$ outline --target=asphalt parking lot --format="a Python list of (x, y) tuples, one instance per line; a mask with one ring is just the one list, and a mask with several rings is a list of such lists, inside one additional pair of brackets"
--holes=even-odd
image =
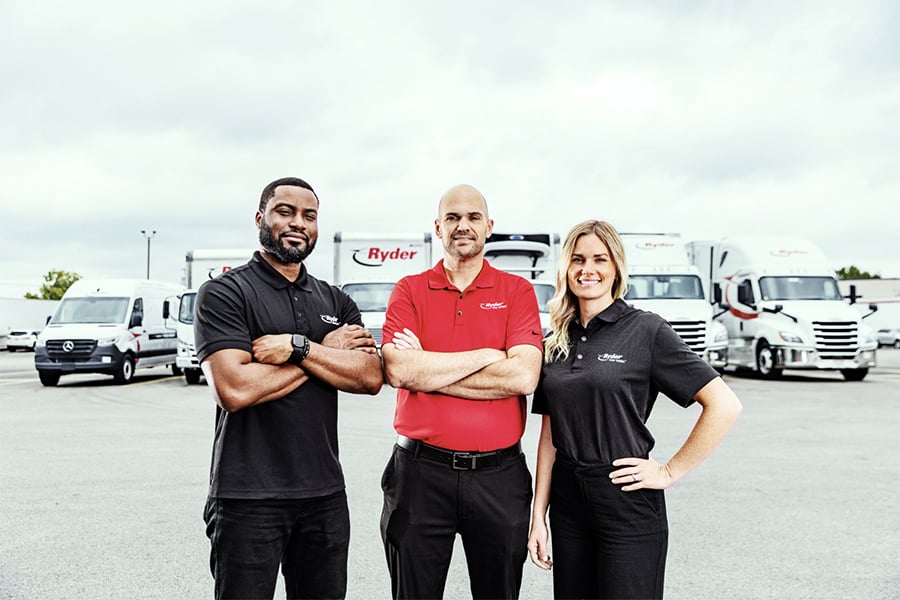
[[(208, 545), (201, 520), (212, 439), (213, 405), (205, 386), (190, 386), (167, 372), (140, 371), (130, 386), (115, 386), (110, 377), (87, 375), (63, 377), (58, 388), (43, 388), (38, 381), (30, 353), (0, 354), (0, 598), (33, 599), (210, 598), (213, 584), (208, 571)], [(878, 354), (879, 364), (863, 382), (844, 382), (839, 374), (790, 372), (779, 382), (729, 374), (725, 376), (746, 407), (734, 431), (715, 455), (667, 493), (671, 529), (666, 594), (671, 599), (772, 598), (900, 598), (900, 470), (896, 456), (900, 425), (900, 350), (882, 349)], [(393, 390), (386, 388), (376, 397), (341, 395), (341, 447), (351, 507), (352, 529), (349, 599), (389, 598), (389, 583), (378, 533), (381, 499), (379, 480), (392, 445)], [(696, 418), (697, 407), (683, 410), (661, 397), (650, 423), (657, 438), (656, 458), (665, 459), (678, 447)], [(551, 576), (526, 563), (521, 598), (552, 598)], [(469, 598), (462, 552), (458, 545), (445, 594), (447, 599)], [(532, 466), (540, 420), (531, 416), (523, 443)]]

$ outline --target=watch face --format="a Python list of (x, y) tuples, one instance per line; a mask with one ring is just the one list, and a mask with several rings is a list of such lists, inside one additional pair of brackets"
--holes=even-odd
[(292, 337), (292, 345), (297, 349), (303, 348), (306, 343), (306, 337), (301, 334), (294, 334)]

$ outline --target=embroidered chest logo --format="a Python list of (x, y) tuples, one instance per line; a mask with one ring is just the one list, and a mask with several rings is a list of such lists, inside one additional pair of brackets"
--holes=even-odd
[(623, 355), (604, 353), (597, 356), (597, 360), (600, 362), (605, 362), (626, 363), (628, 359), (624, 359)]
[(488, 303), (481, 303), (480, 308), (484, 310), (493, 310), (504, 309), (509, 308), (505, 302), (490, 302)]
[(330, 315), (320, 315), (320, 319), (324, 322), (335, 326), (339, 325), (339, 320), (337, 317)]

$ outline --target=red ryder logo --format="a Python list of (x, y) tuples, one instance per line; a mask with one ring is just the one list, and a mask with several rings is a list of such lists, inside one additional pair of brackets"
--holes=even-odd
[(770, 253), (774, 256), (782, 258), (789, 257), (795, 255), (805, 255), (809, 253), (805, 250), (801, 250), (797, 249), (792, 250), (786, 249), (779, 249), (773, 250)]
[(674, 247), (674, 244), (670, 242), (654, 242), (646, 241), (635, 244), (638, 249), (645, 249), (666, 248), (670, 248)]
[(370, 247), (368, 248), (358, 249), (354, 251), (352, 258), (355, 263), (368, 267), (378, 267), (389, 261), (413, 261), (420, 250), (399, 248), (389, 249), (384, 249), (376, 247)]

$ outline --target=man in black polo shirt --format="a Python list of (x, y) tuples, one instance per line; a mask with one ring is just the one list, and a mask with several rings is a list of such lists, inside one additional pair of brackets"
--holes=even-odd
[(337, 439), (337, 390), (377, 395), (384, 379), (372, 336), (363, 328), (359, 309), (347, 295), (310, 275), (303, 262), (317, 243), (319, 199), (309, 184), (295, 177), (276, 180), (264, 188), (256, 217), (261, 248), (249, 262), (203, 284), (197, 296), (194, 334), (201, 366), (218, 405), (208, 499), (205, 512), (216, 598), (272, 598), (280, 564), (288, 598), (343, 598), (346, 592), (349, 515)]

